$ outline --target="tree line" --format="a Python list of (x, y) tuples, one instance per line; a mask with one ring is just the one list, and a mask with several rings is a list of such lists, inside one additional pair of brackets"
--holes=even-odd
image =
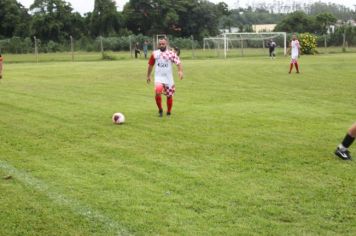
[[(324, 35), (328, 24), (336, 23), (336, 20), (356, 19), (355, 12), (341, 5), (333, 4), (317, 3), (300, 6), (294, 4), (293, 12), (279, 8), (283, 4), (267, 5), (265, 3), (255, 4), (246, 8), (229, 9), (227, 5), (223, 2), (216, 4), (206, 0), (130, 0), (124, 7), (122, 11), (118, 11), (114, 0), (95, 0), (93, 11), (82, 15), (74, 11), (70, 3), (64, 0), (35, 0), (28, 10), (16, 0), (0, 0), (0, 43), (11, 43), (16, 48), (23, 44), (22, 51), (33, 44), (34, 37), (39, 38), (41, 44), (54, 51), (64, 49), (68, 43), (70, 37), (75, 38), (78, 46), (84, 50), (94, 50), (99, 46), (98, 37), (105, 37), (105, 43), (115, 50), (127, 49), (127, 43), (131, 36), (136, 40), (146, 40), (148, 36), (159, 34), (167, 34), (176, 39), (193, 38), (198, 42), (205, 37), (219, 35), (219, 29), (237, 27), (241, 31), (252, 31), (251, 24), (277, 24), (276, 30), (290, 32), (310, 32), (316, 34)], [(183, 44), (190, 45), (186, 41), (180, 40)]]
[(207, 35), (214, 35), (218, 34), (218, 19), (228, 12), (228, 6), (224, 3), (215, 4), (208, 1), (192, 0), (183, 0), (179, 1), (171, 0), (130, 0), (124, 7), (123, 11), (118, 12), (115, 1), (109, 0), (95, 0), (94, 9), (82, 16), (78, 13), (73, 11), (71, 4), (63, 0), (35, 0), (28, 10), (16, 0), (0, 0), (0, 38), (9, 38), (14, 36), (23, 37), (31, 37), (36, 36), (44, 41), (58, 41), (67, 40), (70, 35), (76, 38), (84, 36), (94, 38), (100, 36), (106, 37), (111, 36), (123, 36), (133, 34), (137, 34), (150, 35), (163, 33), (181, 37), (189, 37), (192, 35), (196, 38), (201, 38)]

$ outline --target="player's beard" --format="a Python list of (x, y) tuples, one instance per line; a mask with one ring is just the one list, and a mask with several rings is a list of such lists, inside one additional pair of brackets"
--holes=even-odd
[(160, 47), (160, 51), (162, 52), (166, 51), (167, 48), (165, 47)]

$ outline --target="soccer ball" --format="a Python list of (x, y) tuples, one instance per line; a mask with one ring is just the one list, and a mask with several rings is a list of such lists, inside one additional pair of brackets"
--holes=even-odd
[(112, 117), (112, 120), (114, 124), (123, 124), (125, 121), (125, 116), (121, 113), (114, 113)]

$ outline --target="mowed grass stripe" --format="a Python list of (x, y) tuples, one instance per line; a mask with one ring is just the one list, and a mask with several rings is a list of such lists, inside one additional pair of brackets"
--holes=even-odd
[(0, 168), (5, 172), (17, 180), (21, 182), (27, 187), (34, 190), (46, 195), (50, 199), (56, 204), (60, 207), (69, 208), (76, 214), (80, 215), (88, 220), (94, 224), (102, 224), (108, 234), (117, 235), (129, 235), (129, 232), (120, 225), (120, 224), (105, 216), (99, 212), (88, 207), (75, 200), (69, 198), (65, 196), (59, 192), (54, 191), (52, 187), (49, 186), (45, 183), (39, 180), (34, 178), (27, 173), (17, 169), (5, 162), (0, 161)]

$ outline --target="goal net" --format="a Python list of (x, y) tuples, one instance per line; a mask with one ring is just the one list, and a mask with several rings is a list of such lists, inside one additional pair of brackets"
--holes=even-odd
[(222, 57), (220, 56), (224, 55), (224, 38), (220, 36), (216, 36), (218, 37), (212, 37), (204, 38), (203, 41), (203, 49), (206, 54), (209, 54), (208, 57)]
[(275, 52), (279, 53), (283, 53), (285, 56), (287, 52), (286, 32), (271, 32), (249, 33), (245, 33), (225, 33), (215, 37), (204, 38), (203, 45), (204, 51), (209, 52), (211, 56), (215, 55), (215, 56), (227, 58), (227, 57), (244, 56), (250, 55), (251, 56), (268, 55), (268, 42), (272, 39), (277, 45)]

